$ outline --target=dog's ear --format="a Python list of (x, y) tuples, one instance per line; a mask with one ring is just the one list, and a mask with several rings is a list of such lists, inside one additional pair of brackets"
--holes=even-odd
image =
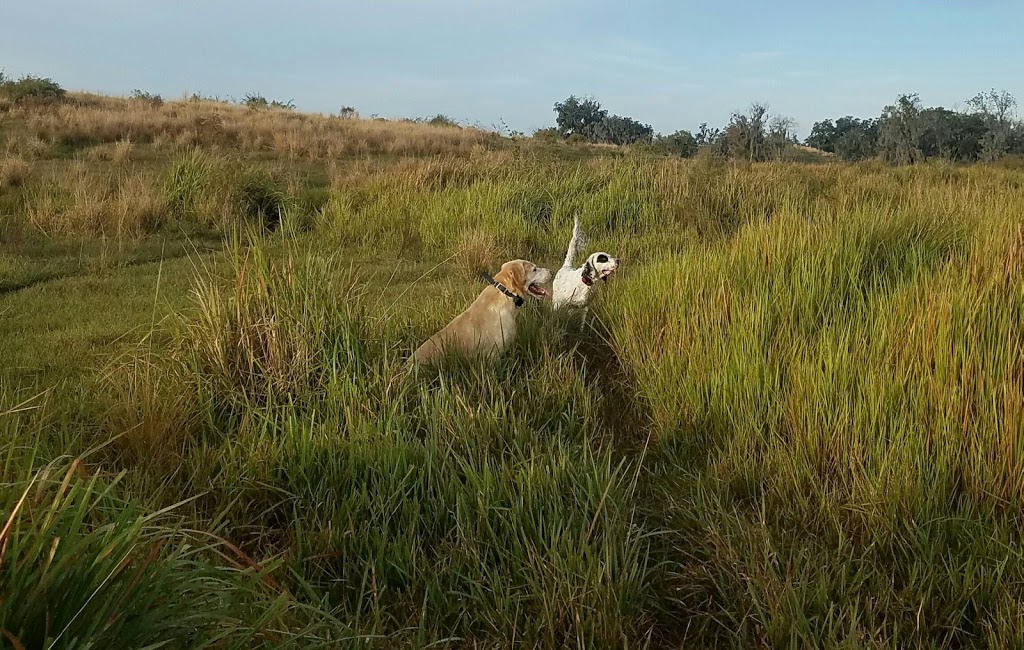
[(527, 278), (529, 273), (532, 269), (527, 267), (532, 264), (523, 260), (514, 260), (504, 264), (500, 272), (494, 278), (515, 292), (521, 295), (526, 295), (527, 291)]

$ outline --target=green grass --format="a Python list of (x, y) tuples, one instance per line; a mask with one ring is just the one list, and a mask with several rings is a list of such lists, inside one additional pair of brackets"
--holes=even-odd
[[(164, 201), (170, 218), (128, 238), (41, 236), (23, 222), (28, 207), (46, 193), (42, 172), (0, 195), (11, 218), (0, 254), (1, 457), (5, 458), (0, 517), (10, 543), (0, 562), (0, 627), (28, 647), (44, 647), (66, 627), (78, 644), (261, 647), (1013, 647), (1024, 644), (1021, 529), (1024, 399), (1024, 237), (1019, 222), (1024, 180), (1019, 172), (989, 168), (768, 165), (732, 167), (710, 158), (687, 162), (631, 155), (574, 158), (526, 146), (405, 160), (309, 161), (295, 167), (208, 151), (183, 151), (151, 165), (152, 150), (140, 146), (135, 169)], [(596, 247), (625, 258), (620, 275), (601, 287), (591, 327), (529, 303), (513, 350), (491, 363), (450, 360), (437, 370), (410, 371), (404, 358), (479, 293), (475, 272), (518, 256), (557, 268), (576, 214)], [(284, 217), (276, 233), (250, 227), (272, 212)], [(106, 168), (94, 161), (84, 172), (102, 178)], [(30, 411), (12, 408), (39, 391)]]

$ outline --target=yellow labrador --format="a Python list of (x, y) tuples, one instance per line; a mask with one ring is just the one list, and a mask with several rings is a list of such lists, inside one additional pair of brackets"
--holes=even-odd
[(488, 278), (490, 285), (483, 289), (474, 302), (440, 331), (422, 344), (414, 353), (411, 360), (417, 364), (430, 363), (449, 350), (457, 350), (467, 355), (481, 354), (490, 355), (503, 352), (514, 338), (516, 313), (526, 296), (551, 300), (551, 293), (540, 285), (551, 280), (552, 274), (549, 269), (541, 268), (526, 260), (514, 260), (505, 263), (493, 278)]

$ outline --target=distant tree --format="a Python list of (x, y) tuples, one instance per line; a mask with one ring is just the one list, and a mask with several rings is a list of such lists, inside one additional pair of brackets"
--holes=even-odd
[(694, 135), (684, 129), (668, 135), (660, 136), (655, 140), (655, 144), (658, 149), (672, 155), (687, 158), (694, 156), (698, 150), (698, 142)]
[(556, 124), (559, 131), (564, 138), (573, 135), (579, 135), (587, 139), (592, 139), (594, 128), (607, 117), (607, 111), (601, 108), (600, 104), (594, 99), (590, 97), (579, 98), (573, 95), (565, 100), (554, 105), (554, 110), (556, 114)]
[(725, 153), (724, 148), (724, 142), (723, 131), (718, 128), (709, 127), (706, 122), (700, 124), (697, 132), (694, 136), (698, 146), (698, 148), (707, 147), (718, 149), (722, 149), (721, 153)]
[(350, 106), (342, 106), (339, 112), (339, 116), (343, 119), (354, 119), (358, 117), (358, 113), (354, 107)]
[(617, 145), (627, 145), (651, 142), (654, 132), (652, 126), (643, 124), (632, 118), (613, 115), (604, 118), (592, 127), (592, 139), (598, 142)]
[(955, 162), (975, 162), (981, 157), (987, 129), (983, 117), (978, 114), (964, 114), (940, 107), (923, 109), (920, 114), (921, 131), (919, 141), (919, 147), (925, 159), (940, 158)]
[(796, 123), (793, 119), (785, 116), (778, 115), (771, 118), (769, 123), (767, 135), (765, 140), (767, 157), (774, 160), (782, 160), (791, 150), (793, 145), (797, 143), (797, 139), (795, 131)]
[(826, 119), (813, 124), (811, 131), (805, 142), (806, 146), (812, 147), (827, 152), (835, 153), (835, 142), (837, 138), (837, 130), (835, 125), (832, 120)]
[(878, 126), (878, 119), (862, 119), (846, 116), (837, 120), (834, 127), (836, 131), (833, 152), (844, 160), (854, 161), (868, 159), (877, 155)]
[(899, 165), (913, 164), (925, 159), (919, 145), (922, 131), (921, 104), (917, 94), (900, 95), (895, 104), (885, 107), (879, 121), (878, 150), (884, 161)]
[(981, 157), (983, 161), (990, 162), (998, 159), (1009, 151), (1011, 134), (1014, 124), (1014, 116), (1016, 105), (1016, 99), (1005, 90), (999, 91), (993, 89), (987, 92), (978, 94), (967, 102), (968, 106), (977, 114), (982, 116), (986, 124), (987, 132), (983, 139)]
[(796, 142), (795, 123), (792, 119), (781, 115), (771, 116), (766, 105), (755, 103), (744, 113), (734, 113), (722, 136), (727, 153), (731, 158), (756, 162), (784, 158)]
[(757, 103), (751, 105), (747, 113), (734, 113), (725, 130), (725, 138), (729, 157), (736, 159), (745, 159), (751, 162), (759, 162), (767, 159), (766, 146), (766, 130), (768, 119), (768, 108), (764, 105)]

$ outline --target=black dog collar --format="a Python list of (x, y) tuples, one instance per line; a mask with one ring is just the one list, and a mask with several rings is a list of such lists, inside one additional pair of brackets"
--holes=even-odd
[(511, 291), (488, 274), (485, 272), (480, 274), (484, 280), (493, 286), (503, 294), (512, 300), (516, 307), (520, 307), (524, 304), (524, 299)]

